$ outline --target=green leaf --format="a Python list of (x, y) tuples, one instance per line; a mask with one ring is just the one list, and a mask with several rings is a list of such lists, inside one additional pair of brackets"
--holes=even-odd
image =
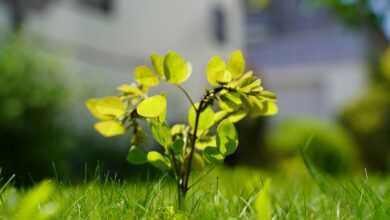
[(200, 150), (203, 150), (208, 147), (216, 147), (216, 137), (214, 136), (210, 136), (204, 135), (197, 138), (196, 144), (196, 148)]
[(171, 51), (165, 56), (164, 61), (164, 72), (166, 80), (171, 83), (176, 84), (180, 84), (187, 80), (191, 74), (192, 72), (192, 68), (189, 62), (188, 62), (182, 57), (178, 54), (175, 52)]
[(231, 82), (229, 85), (234, 88), (237, 88), (238, 91), (244, 93), (248, 93), (259, 92), (263, 91), (263, 88), (261, 86), (261, 80), (257, 78), (254, 76), (252, 71), (249, 71), (240, 77), (235, 81)]
[(160, 55), (156, 54), (152, 54), (151, 57), (151, 62), (156, 72), (159, 76), (161, 79), (165, 79), (164, 70), (164, 57)]
[(134, 145), (130, 147), (127, 158), (128, 162), (129, 162), (133, 164), (140, 165), (138, 164), (143, 164), (147, 162), (147, 153), (135, 145)]
[(241, 110), (235, 112), (228, 117), (229, 120), (233, 123), (235, 123), (241, 120), (246, 117), (247, 113), (248, 115), (248, 110), (245, 108), (244, 108), (240, 109)]
[[(200, 131), (205, 130), (213, 126), (214, 122), (214, 116), (215, 112), (213, 110), (210, 106), (207, 106), (205, 110), (203, 110), (200, 114), (198, 128)], [(195, 126), (196, 115), (196, 111), (191, 105), (191, 107), (188, 114), (188, 121), (191, 128), (194, 128)], [(200, 107), (199, 106), (199, 103), (195, 103), (196, 108)]]
[(224, 118), (225, 120), (228, 115), (229, 113), (230, 112), (223, 110), (222, 111), (216, 112), (214, 116), (214, 123), (216, 123), (223, 120)]
[(91, 99), (87, 100), (86, 105), (88, 109), (92, 114), (94, 116), (99, 119), (104, 120), (108, 120), (112, 119), (116, 117), (120, 117), (124, 115), (126, 110), (126, 106), (119, 97), (113, 96), (108, 96), (103, 98), (95, 99)]
[(25, 196), (23, 196), (17, 207), (15, 211), (15, 215), (13, 219), (18, 220), (41, 219), (48, 219), (52, 217), (51, 215), (55, 214), (56, 210), (45, 210), (49, 212), (44, 212), (41, 208), (46, 204), (55, 190), (55, 186), (53, 182), (48, 180), (45, 180), (40, 183), (27, 192)]
[(224, 156), (220, 153), (217, 147), (208, 147), (204, 149), (203, 153), (206, 159), (210, 162), (215, 163), (222, 162), (224, 160)]
[(277, 96), (272, 92), (271, 91), (263, 90), (260, 95), (260, 97), (268, 101), (273, 101), (274, 103), (277, 99)]
[(238, 110), (232, 111), (227, 111), (223, 110), (216, 113), (214, 119), (215, 123), (216, 123), (225, 119), (229, 119), (232, 123), (235, 123), (243, 119), (248, 113), (247, 107), (244, 106)]
[[(224, 80), (224, 77), (228, 77), (228, 74), (225, 75), (226, 69), (226, 65), (224, 61), (218, 56), (213, 56), (209, 61), (207, 65), (206, 74), (207, 72), (207, 79), (210, 84), (214, 86), (218, 86), (220, 83), (221, 79)], [(222, 74), (222, 78), (221, 76)]]
[(192, 166), (194, 169), (195, 170), (199, 171), (204, 169), (205, 165), (205, 164), (204, 160), (200, 154), (196, 153), (194, 153), (192, 162)]
[(226, 119), (220, 123), (217, 128), (217, 146), (222, 155), (227, 156), (235, 152), (238, 146), (238, 135), (233, 123), (228, 119)]
[(253, 79), (249, 79), (244, 83), (247, 83), (238, 90), (242, 92), (244, 93), (257, 92), (259, 92), (263, 90), (263, 88), (261, 86), (261, 80), (259, 79), (251, 78)]
[(172, 144), (171, 130), (170, 129), (165, 123), (152, 122), (151, 124), (151, 128), (152, 134), (155, 140), (162, 146), (166, 149)]
[(145, 66), (138, 66), (140, 67), (136, 67), (134, 71), (134, 79), (139, 83), (148, 87), (150, 87), (155, 86), (159, 84), (159, 80), (157, 76), (158, 75), (155, 75), (149, 67)]
[(114, 120), (107, 120), (109, 121), (104, 121), (96, 123), (94, 126), (97, 131), (102, 135), (106, 137), (110, 137), (114, 136), (121, 135), (125, 132), (125, 128), (118, 122)]
[(272, 205), (269, 191), (270, 185), (270, 181), (271, 180), (267, 179), (263, 187), (259, 193), (258, 194), (255, 203), (255, 208), (257, 215), (257, 219), (260, 220), (271, 220), (272, 218)]
[(276, 104), (276, 102), (270, 101), (265, 101), (260, 98), (251, 96), (248, 98), (252, 108), (252, 116), (270, 116), (274, 115), (278, 113), (278, 108)]
[(155, 151), (150, 151), (149, 153), (148, 151), (147, 158), (148, 162), (157, 168), (164, 171), (165, 170), (169, 170), (171, 165), (170, 166), (170, 161), (161, 154), (159, 152)]
[(238, 109), (241, 107), (242, 103), (240, 96), (240, 94), (236, 92), (228, 92), (224, 94), (223, 94), (219, 97), (219, 101), (218, 103), (220, 108), (224, 110), (231, 111)]
[(278, 107), (276, 103), (271, 101), (266, 101), (268, 102), (264, 102), (264, 109), (262, 115), (267, 116), (272, 116), (277, 114), (278, 112)]
[(231, 53), (227, 63), (227, 68), (231, 73), (233, 78), (237, 78), (241, 76), (244, 73), (245, 69), (245, 60), (243, 55), (241, 51), (240, 50), (236, 50)]
[(86, 106), (87, 108), (93, 116), (101, 120), (109, 120), (113, 118), (111, 115), (107, 115), (103, 114), (102, 113), (98, 111), (97, 106), (99, 102), (99, 100), (94, 98), (86, 101)]
[(176, 135), (183, 134), (184, 131), (185, 133), (186, 125), (184, 124), (176, 124), (174, 125), (173, 125), (171, 129), (171, 133), (172, 135)]
[(150, 97), (143, 100), (137, 107), (137, 113), (142, 116), (144, 117), (151, 118), (155, 118), (160, 116), (166, 112), (167, 105), (167, 101), (165, 96), (163, 95), (156, 95), (151, 97)]
[(227, 70), (217, 73), (216, 78), (217, 83), (221, 85), (223, 85), (229, 83), (233, 78), (231, 72)]
[(126, 95), (135, 96), (140, 96), (144, 94), (143, 90), (142, 92), (136, 85), (134, 85), (123, 84), (118, 87), (117, 86), (117, 90), (121, 92)]
[(171, 146), (172, 146), (172, 149), (175, 154), (180, 154), (183, 150), (184, 145), (185, 143), (183, 137), (177, 136), (173, 142)]

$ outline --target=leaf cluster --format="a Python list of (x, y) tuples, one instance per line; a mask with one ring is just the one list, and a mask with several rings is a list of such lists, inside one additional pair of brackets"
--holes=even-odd
[[(245, 59), (241, 51), (237, 50), (231, 53), (227, 61), (217, 56), (212, 57), (207, 64), (206, 71), (207, 79), (212, 88), (207, 89), (201, 100), (197, 102), (193, 101), (181, 84), (188, 80), (192, 72), (192, 67), (190, 63), (176, 52), (170, 51), (164, 56), (156, 54), (151, 55), (151, 67), (145, 65), (136, 67), (133, 73), (135, 83), (129, 84), (123, 84), (118, 87), (119, 95), (91, 99), (86, 102), (87, 107), (94, 116), (101, 121), (95, 124), (95, 129), (104, 136), (108, 137), (125, 134), (128, 130), (132, 133), (131, 146), (127, 157), (129, 162), (135, 164), (149, 163), (162, 170), (172, 172), (178, 181), (182, 183), (187, 191), (189, 174), (192, 168), (201, 169), (207, 164), (223, 161), (225, 157), (234, 153), (238, 146), (238, 135), (234, 124), (247, 116), (267, 116), (276, 114), (278, 110), (276, 103), (276, 98), (275, 94), (263, 88), (261, 80), (250, 71), (246, 71)], [(162, 81), (178, 87), (186, 96), (191, 104), (188, 111), (188, 119), (187, 124), (179, 124), (169, 125), (166, 120), (167, 106), (167, 98), (165, 94), (149, 94), (149, 88), (158, 86)], [(161, 150), (145, 151), (142, 145), (144, 131), (140, 125), (140, 121), (145, 121), (149, 128), (154, 138), (161, 146)]]

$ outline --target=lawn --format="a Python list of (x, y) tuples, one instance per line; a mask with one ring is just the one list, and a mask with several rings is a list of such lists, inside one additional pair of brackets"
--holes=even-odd
[[(305, 171), (268, 173), (248, 168), (220, 168), (214, 170), (206, 177), (192, 188), (187, 198), (185, 211), (176, 211), (176, 189), (168, 177), (162, 177), (156, 180), (121, 181), (110, 178), (99, 178), (77, 185), (64, 184), (56, 181), (46, 182), (32, 189), (16, 189), (8, 185), (2, 193), (0, 202), (0, 219), (39, 219), (38, 217), (53, 219), (258, 219), (257, 210), (254, 205), (259, 191), (267, 178), (271, 181), (269, 193), (271, 201), (272, 213), (272, 219), (390, 219), (390, 178), (376, 176), (364, 175), (346, 178), (330, 178), (313, 171), (311, 176)], [(39, 204), (39, 213), (34, 205)]]

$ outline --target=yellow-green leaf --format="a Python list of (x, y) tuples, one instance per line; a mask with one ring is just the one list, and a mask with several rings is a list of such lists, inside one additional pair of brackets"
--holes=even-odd
[(156, 72), (160, 77), (161, 79), (165, 79), (164, 70), (164, 57), (158, 54), (152, 54), (151, 57), (151, 62)]
[(207, 147), (216, 147), (216, 138), (215, 136), (211, 136), (203, 135), (205, 136), (200, 136), (196, 141), (196, 148), (200, 150), (204, 150)]
[[(225, 75), (226, 69), (226, 65), (224, 61), (218, 56), (213, 56), (209, 61), (207, 65), (206, 71), (207, 75), (207, 79), (210, 84), (214, 86), (218, 86), (221, 79), (223, 80), (224, 76), (228, 77), (229, 74), (227, 72)], [(222, 78), (221, 76), (222, 74)]]
[(222, 155), (227, 156), (235, 152), (238, 146), (238, 135), (233, 123), (228, 119), (225, 119), (218, 125), (217, 130), (217, 138), (216, 140), (219, 151)]
[(243, 119), (248, 113), (248, 109), (244, 106), (243, 107), (237, 110), (233, 111), (227, 111), (223, 110), (216, 113), (214, 117), (214, 119), (215, 123), (216, 123), (223, 120), (224, 119), (228, 119), (233, 123), (235, 123)]
[(214, 114), (214, 119), (213, 119), (215, 123), (222, 121), (224, 118), (225, 120), (227, 116), (228, 117), (229, 112), (228, 111), (222, 110), (223, 111), (219, 111)]
[(171, 131), (171, 135), (176, 135), (181, 134), (185, 131), (186, 127), (186, 125), (184, 124), (176, 124), (172, 126)]
[(187, 80), (191, 74), (192, 72), (192, 68), (190, 63), (188, 62), (181, 56), (175, 52), (171, 51), (165, 56), (164, 61), (164, 72), (166, 80), (171, 83), (176, 84), (180, 84)]
[(252, 116), (270, 116), (274, 115), (278, 113), (278, 108), (276, 102), (272, 101), (266, 101), (261, 99), (263, 98), (259, 97), (260, 98), (252, 96), (250, 98), (249, 96), (249, 101), (252, 108)]
[(113, 96), (107, 96), (109, 97), (105, 97), (98, 99), (89, 99), (86, 103), (86, 105), (89, 110), (93, 115), (99, 119), (103, 120), (107, 120), (111, 119), (115, 117), (119, 117), (123, 116), (126, 110), (126, 106), (119, 97)]
[(156, 151), (149, 151), (147, 155), (147, 159), (149, 163), (161, 170), (169, 170), (171, 165), (170, 164), (169, 160), (163, 156), (163, 155)]
[(165, 123), (153, 122), (151, 122), (151, 128), (152, 134), (155, 140), (162, 146), (166, 149), (172, 144), (171, 130), (170, 129)]
[(205, 164), (204, 160), (200, 154), (196, 153), (194, 153), (192, 162), (192, 166), (195, 170), (200, 171), (204, 169), (205, 165)]
[(260, 95), (261, 97), (262, 98), (268, 101), (273, 101), (275, 102), (277, 100), (277, 96), (272, 92), (271, 91), (263, 90)]
[(152, 70), (149, 67), (145, 66), (139, 66), (135, 68), (134, 73), (134, 79), (139, 83), (148, 87), (150, 87), (155, 86), (159, 84), (159, 80), (156, 74), (154, 74)]
[(245, 69), (245, 60), (243, 55), (241, 51), (240, 50), (236, 50), (231, 53), (227, 63), (227, 68), (231, 73), (233, 78), (237, 78), (241, 76), (244, 73)]
[(236, 111), (232, 114), (229, 115), (228, 119), (233, 123), (235, 123), (243, 119), (247, 115), (248, 111), (246, 108), (241, 108), (240, 110)]
[(245, 83), (247, 83), (246, 85), (241, 87), (239, 90), (240, 91), (245, 93), (249, 93), (253, 91), (254, 91), (258, 92), (263, 90), (263, 88), (261, 86), (261, 80), (253, 77), (253, 78), (248, 79)]
[(224, 160), (224, 156), (220, 153), (217, 147), (206, 147), (203, 152), (205, 158), (210, 162), (222, 162)]
[(231, 111), (238, 109), (242, 106), (242, 102), (240, 96), (240, 94), (236, 92), (228, 92), (226, 93), (221, 95), (218, 103), (221, 109)]
[(124, 133), (125, 132), (125, 128), (118, 122), (113, 120), (107, 120), (109, 121), (104, 121), (96, 123), (94, 126), (97, 131), (101, 134), (106, 137), (110, 137), (120, 135)]
[(167, 101), (165, 96), (163, 95), (156, 95), (151, 97), (150, 97), (143, 100), (137, 107), (137, 113), (142, 116), (145, 117), (153, 118), (158, 117), (165, 113), (166, 111), (167, 105)]
[(276, 115), (278, 112), (278, 107), (276, 103), (277, 102), (268, 101), (266, 103), (265, 101), (265, 106), (263, 114), (265, 116), (269, 116)]
[(255, 208), (257, 215), (257, 219), (260, 220), (271, 220), (272, 218), (272, 205), (269, 191), (270, 185), (270, 181), (271, 180), (267, 179), (263, 187), (259, 193), (258, 194), (255, 203)]
[[(215, 112), (213, 110), (210, 106), (207, 106), (200, 114), (198, 126), (198, 128), (201, 132), (201, 130), (205, 130), (213, 126), (214, 122), (214, 116)], [(194, 108), (192, 107), (191, 107), (188, 114), (188, 121), (191, 128), (194, 128), (195, 126), (196, 116), (196, 112)], [(199, 107), (199, 103), (197, 103), (195, 105), (197, 109)]]
[(53, 193), (55, 189), (55, 186), (53, 182), (48, 180), (44, 180), (36, 186), (27, 192), (22, 198), (15, 210), (15, 215), (12, 219), (18, 220), (41, 219), (47, 219), (51, 218), (53, 214), (57, 211), (55, 208), (47, 212), (42, 211), (40, 207), (45, 205), (48, 201), (50, 197)]
[(230, 82), (233, 78), (231, 72), (227, 70), (223, 70), (225, 71), (219, 72), (216, 74), (216, 80), (218, 84), (226, 84)]
[(134, 96), (138, 96), (143, 95), (144, 92), (139, 89), (136, 85), (123, 84), (117, 87), (118, 92), (119, 91), (126, 95)]
[(86, 106), (87, 108), (93, 116), (101, 120), (108, 120), (113, 118), (113, 117), (109, 115), (105, 115), (99, 112), (96, 107), (99, 101), (98, 99), (93, 98), (86, 101)]

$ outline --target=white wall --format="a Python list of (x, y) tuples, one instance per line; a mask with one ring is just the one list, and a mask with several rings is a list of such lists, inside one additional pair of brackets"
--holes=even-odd
[(360, 95), (365, 91), (366, 85), (366, 76), (364, 62), (350, 62), (346, 61), (332, 64), (301, 65), (289, 66), (281, 68), (265, 68), (265, 82), (268, 82), (266, 87), (278, 94), (278, 104), (280, 109), (280, 113), (272, 119), (278, 121), (290, 117), (302, 116), (306, 117), (310, 116), (325, 119), (332, 120), (342, 107), (347, 103)]
[[(46, 13), (33, 16), (29, 19), (28, 30), (41, 36), (44, 41), (64, 54), (68, 57), (72, 67), (73, 77), (83, 84), (97, 83), (102, 84), (104, 89), (98, 91), (99, 95), (103, 95), (109, 92), (115, 93), (115, 86), (121, 83), (131, 81), (131, 72), (134, 67), (148, 62), (149, 54), (153, 52), (164, 53), (168, 50), (174, 50), (182, 54), (193, 63), (194, 74), (184, 86), (189, 89), (191, 94), (199, 98), (206, 84), (204, 69), (208, 59), (215, 54), (226, 55), (229, 51), (243, 47), (243, 13), (240, 1), (232, 0), (141, 0), (117, 0), (115, 9), (111, 15), (105, 16), (92, 11), (79, 9), (74, 1), (61, 1), (53, 6)], [(226, 9), (228, 29), (227, 44), (220, 46), (213, 40), (212, 23), (212, 9), (217, 3)], [(184, 111), (188, 104), (181, 95), (170, 100), (170, 106), (174, 111), (173, 117), (177, 120), (185, 118), (185, 114), (176, 114)]]

